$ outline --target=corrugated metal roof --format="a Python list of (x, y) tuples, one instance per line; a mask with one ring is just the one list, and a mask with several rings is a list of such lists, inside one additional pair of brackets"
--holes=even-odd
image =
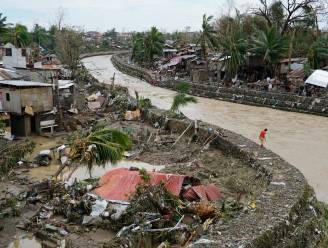
[(0, 85), (6, 85), (20, 87), (53, 87), (51, 86), (53, 85), (44, 83), (38, 82), (27, 81), (17, 80), (2, 80), (4, 81), (0, 81)]
[[(131, 195), (135, 192), (137, 185), (142, 181), (140, 176), (139, 171), (132, 171), (128, 169), (124, 168), (120, 168), (111, 171), (102, 176), (99, 182), (101, 186), (93, 191), (99, 195), (103, 198), (109, 200), (118, 200), (127, 201)], [(148, 172), (150, 176), (150, 185), (157, 185), (163, 182), (167, 190), (176, 196), (179, 196), (185, 176), (171, 174), (167, 174), (155, 172)]]
[(321, 87), (327, 88), (328, 86), (328, 72), (323, 70), (315, 70), (306, 81), (305, 84), (309, 84), (314, 85)]
[(7, 80), (18, 79), (22, 79), (23, 77), (24, 76), (12, 70), (7, 69), (3, 68), (0, 68), (0, 80)]

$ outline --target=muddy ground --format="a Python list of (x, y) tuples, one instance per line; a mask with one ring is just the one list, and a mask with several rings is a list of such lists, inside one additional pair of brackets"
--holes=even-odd
[[(246, 204), (256, 198), (266, 186), (266, 181), (257, 175), (256, 171), (245, 165), (242, 161), (223, 155), (220, 151), (209, 148), (204, 150), (202, 145), (191, 142), (188, 146), (189, 138), (187, 137), (183, 138), (172, 148), (174, 141), (178, 138), (179, 134), (172, 134), (167, 131), (157, 129), (148, 125), (142, 121), (115, 121), (105, 122), (101, 119), (100, 123), (104, 124), (108, 127), (122, 129), (131, 134), (134, 144), (125, 162), (132, 161), (137, 164), (140, 162), (145, 162), (155, 167), (148, 167), (154, 169), (159, 166), (166, 166), (162, 171), (170, 173), (192, 176), (200, 179), (202, 183), (214, 183), (219, 187), (225, 198), (239, 198), (242, 196), (240, 200)], [(0, 184), (1, 188), (1, 199), (7, 198), (11, 195), (16, 198), (20, 193), (27, 190), (31, 183), (51, 177), (59, 167), (59, 162), (55, 157), (50, 166), (34, 168), (26, 167), (17, 169), (7, 178)], [(71, 247), (102, 247), (102, 243), (115, 235), (111, 230), (104, 230), (96, 228), (82, 228), (79, 226), (62, 224), (69, 233), (65, 240), (70, 242)], [(40, 204), (28, 204), (20, 210), (22, 214), (18, 217), (1, 219), (0, 224), (3, 229), (0, 233), (0, 239), (5, 248), (16, 238), (21, 236), (22, 231), (18, 228), (22, 222), (32, 217), (39, 208)], [(52, 148), (65, 143), (66, 136), (52, 138), (38, 137), (31, 138), (36, 142), (36, 147), (30, 159), (41, 150)], [(77, 172), (75, 177), (79, 177), (81, 173)], [(97, 175), (97, 169), (92, 173)], [(29, 243), (34, 241), (28, 239)]]
[[(95, 167), (92, 172), (92, 177), (100, 177), (111, 169), (121, 167), (132, 167), (145, 168), (149, 171), (154, 170), (160, 170), (164, 172), (191, 176), (200, 179), (201, 183), (213, 183), (217, 185), (223, 195), (225, 201), (240, 203), (245, 209), (266, 188), (267, 182), (252, 169), (241, 161), (223, 154), (218, 150), (207, 147), (200, 143), (192, 141), (189, 137), (184, 137), (172, 147), (181, 133), (170, 133), (163, 127), (154, 127), (149, 125), (142, 119), (134, 121), (124, 121), (124, 112), (135, 104), (134, 100), (128, 97), (126, 89), (110, 92), (106, 87), (97, 85), (97, 87), (86, 88), (78, 87), (77, 94), (79, 114), (63, 113), (63, 123), (60, 127), (61, 131), (53, 137), (45, 137), (37, 136), (31, 137), (35, 144), (35, 150), (25, 159), (29, 162), (25, 165), (15, 167), (7, 176), (3, 176), (0, 181), (0, 247), (31, 248), (41, 247), (40, 242), (45, 240), (35, 239), (33, 235), (25, 231), (37, 232), (37, 237), (45, 236), (38, 230), (31, 228), (30, 220), (47, 201), (47, 195), (33, 203), (27, 203), (25, 193), (31, 189), (34, 184), (51, 179), (60, 165), (57, 152), (52, 153), (52, 159), (48, 166), (36, 166), (32, 159), (41, 151), (47, 149), (54, 151), (57, 147), (68, 143), (75, 131), (88, 130), (96, 126), (120, 129), (129, 134), (133, 141), (133, 147), (126, 155), (125, 159), (116, 165), (108, 164), (103, 167)], [(96, 227), (87, 227), (69, 223), (61, 216), (56, 215), (46, 222), (66, 230), (65, 239), (68, 247), (102, 247), (105, 242), (113, 238), (116, 234), (109, 228), (103, 229)], [(101, 109), (95, 110), (87, 109), (85, 97), (97, 91), (102, 91), (108, 101)], [(71, 180), (77, 179), (82, 180), (90, 177), (85, 167), (81, 165), (79, 169), (73, 173)], [(67, 169), (60, 175), (58, 179), (66, 179), (71, 170)], [(239, 213), (235, 214), (230, 217), (235, 218)]]

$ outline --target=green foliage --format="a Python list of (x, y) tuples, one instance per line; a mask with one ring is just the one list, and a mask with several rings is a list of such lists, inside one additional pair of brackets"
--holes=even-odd
[(328, 40), (326, 37), (320, 36), (322, 37), (319, 37), (313, 42), (309, 48), (307, 56), (311, 68), (316, 69), (320, 68), (321, 64), (328, 59)]
[(178, 83), (175, 87), (176, 90), (181, 93), (188, 93), (191, 88), (191, 85), (189, 83), (185, 82), (182, 82)]
[(144, 98), (142, 95), (141, 97), (137, 91), (135, 91), (136, 101), (137, 99), (137, 105), (138, 105), (137, 107), (142, 110), (143, 109), (147, 109), (151, 108), (152, 104), (151, 105), (151, 100), (147, 98)]
[(179, 109), (184, 106), (188, 105), (190, 103), (197, 103), (197, 101), (195, 97), (189, 96), (183, 93), (179, 93), (181, 94), (178, 94), (174, 97), (172, 105), (170, 109), (170, 111), (174, 113), (178, 113), (180, 112)]
[(30, 45), (32, 41), (32, 37), (30, 33), (28, 31), (27, 27), (21, 24), (16, 24), (14, 27), (10, 28), (9, 29), (6, 35), (5, 41), (10, 42), (17, 47), (26, 47)]
[(202, 51), (202, 55), (203, 59), (207, 59), (207, 47), (208, 47), (213, 50), (216, 49), (217, 45), (217, 43), (216, 32), (214, 28), (211, 24), (211, 22), (213, 18), (213, 16), (206, 16), (206, 14), (204, 14), (203, 17), (202, 28), (200, 36), (198, 43), (200, 43)]
[(151, 178), (149, 174), (146, 169), (143, 168), (139, 170), (139, 174), (141, 178), (143, 183), (147, 184), (149, 183)]
[(9, 24), (5, 22), (7, 21), (7, 17), (3, 16), (3, 15), (4, 14), (0, 13), (0, 41), (2, 40), (3, 36), (4, 36), (8, 33), (9, 29)]
[(229, 36), (222, 37), (220, 41), (220, 46), (222, 50), (221, 58), (225, 60), (224, 61), (223, 65), (225, 66), (228, 78), (231, 78), (236, 75), (240, 67), (244, 62), (244, 60), (247, 48), (247, 44), (246, 40), (242, 36), (241, 32), (237, 31)]
[(32, 34), (32, 38), (33, 42), (40, 46), (45, 47), (47, 47), (46, 46), (48, 42), (49, 36), (48, 38), (48, 33), (45, 28), (37, 24), (35, 24), (33, 28)]
[(28, 141), (16, 142), (11, 142), (6, 144), (0, 145), (0, 174), (5, 175), (9, 173), (15, 166), (20, 159), (24, 158), (24, 156), (32, 152), (35, 146), (35, 144), (31, 141), (26, 140)]
[(124, 154), (124, 151), (130, 148), (132, 144), (130, 137), (125, 133), (119, 130), (115, 129), (109, 129), (105, 128), (103, 129), (97, 130), (76, 139), (73, 143), (71, 147), (70, 157), (73, 162), (78, 162), (87, 165), (90, 173), (95, 162), (99, 166), (105, 166), (107, 162), (116, 163), (122, 159)]
[(267, 28), (265, 31), (259, 30), (257, 34), (252, 38), (250, 52), (262, 57), (263, 61), (266, 65), (267, 69), (273, 73), (275, 73), (275, 68), (278, 63), (286, 54), (289, 48), (287, 39), (281, 35), (276, 26), (275, 25), (270, 28)]
[(162, 55), (163, 51), (164, 41), (164, 37), (162, 33), (155, 27), (152, 27), (150, 31), (146, 34), (138, 33), (133, 36), (132, 45), (132, 59), (136, 61), (141, 63), (145, 62), (149, 64), (153, 62), (154, 58), (156, 55), (158, 56)]

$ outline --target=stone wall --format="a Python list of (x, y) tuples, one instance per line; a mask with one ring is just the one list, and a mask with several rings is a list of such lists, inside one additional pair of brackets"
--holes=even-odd
[[(191, 84), (191, 88), (189, 94), (204, 97), (227, 101), (244, 104), (267, 107), (288, 111), (298, 112), (326, 116), (328, 116), (328, 98), (303, 97), (291, 94), (287, 94), (271, 92), (266, 92), (247, 89), (231, 88), (219, 87), (214, 85), (195, 83), (187, 82)], [(138, 78), (143, 79), (151, 83), (155, 82), (157, 86), (175, 90), (177, 83), (182, 81), (176, 81), (172, 80), (168, 81), (156, 82), (155, 78), (151, 71), (145, 69), (137, 66), (128, 64), (118, 55), (113, 55), (112, 61), (116, 68), (125, 73)]]
[[(316, 200), (315, 195), (300, 171), (269, 150), (262, 148), (257, 144), (242, 136), (232, 132), (207, 123), (201, 122), (199, 125), (199, 132), (200, 140), (206, 140), (212, 132), (211, 130), (218, 130), (220, 134), (211, 145), (227, 154), (243, 160), (246, 166), (250, 166), (258, 171), (259, 176), (265, 176), (269, 183), (266, 189), (256, 200), (256, 210), (243, 212), (239, 216), (234, 218), (229, 222), (212, 225), (207, 234), (189, 247), (199, 247), (263, 248), (276, 247), (283, 248), (300, 247), (304, 248), (309, 247), (315, 247), (322, 237), (315, 232), (323, 229), (319, 215), (311, 211), (311, 206), (316, 206)], [(174, 132), (182, 133), (190, 124), (192, 120), (186, 119), (182, 120), (172, 119), (168, 119), (165, 127)], [(152, 109), (145, 112), (144, 116), (151, 124), (158, 123), (163, 126), (166, 118), (165, 112), (157, 109)], [(195, 130), (190, 130), (191, 134)]]

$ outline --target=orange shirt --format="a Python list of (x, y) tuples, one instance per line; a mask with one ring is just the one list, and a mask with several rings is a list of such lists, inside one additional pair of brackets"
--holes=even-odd
[(260, 138), (265, 138), (266, 134), (266, 131), (264, 130), (262, 130), (260, 134)]

